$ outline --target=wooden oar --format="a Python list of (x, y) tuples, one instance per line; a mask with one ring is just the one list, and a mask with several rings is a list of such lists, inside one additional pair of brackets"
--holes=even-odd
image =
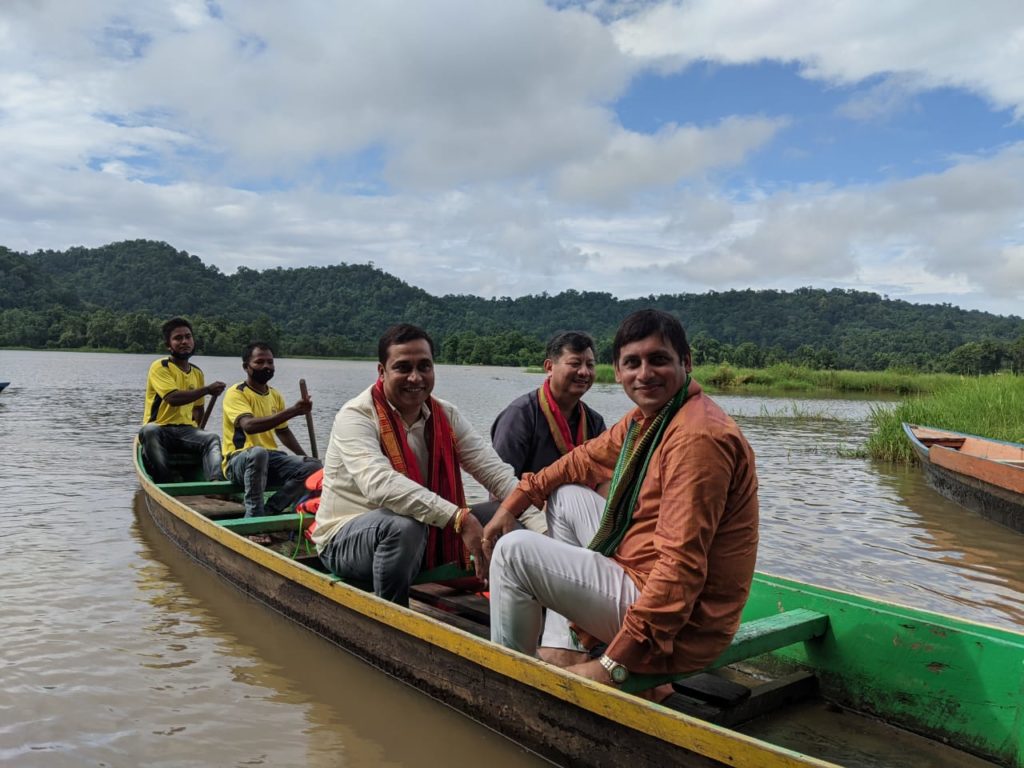
[[(311, 453), (314, 458), (318, 458), (318, 453), (314, 429), (313, 420), (311, 412), (307, 412), (305, 416), (309, 437)], [(300, 378), (299, 382), (300, 394), (303, 400), (308, 398), (308, 392), (305, 380)]]
[(219, 396), (219, 392), (212, 395), (212, 396), (203, 414), (199, 427), (200, 429), (204, 429), (213, 411), (214, 405)]

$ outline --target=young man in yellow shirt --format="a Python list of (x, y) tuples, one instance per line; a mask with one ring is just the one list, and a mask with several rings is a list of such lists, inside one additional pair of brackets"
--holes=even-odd
[[(223, 405), (223, 466), (226, 479), (244, 487), (245, 517), (280, 514), (303, 494), (305, 478), (323, 466), (317, 459), (308, 457), (288, 426), (289, 419), (310, 413), (312, 401), (306, 396), (287, 408), (280, 392), (268, 384), (275, 371), (273, 351), (268, 343), (257, 341), (246, 346), (242, 353), (243, 369), (247, 375), (246, 380), (228, 388)], [(264, 503), (264, 493), (268, 485), (281, 485), (279, 490)], [(278, 448), (277, 439), (295, 455), (291, 456)]]
[(157, 484), (171, 482), (174, 478), (169, 463), (169, 454), (193, 454), (201, 457), (207, 480), (222, 480), (220, 441), (216, 434), (199, 429), (206, 395), (218, 396), (226, 386), (219, 380), (206, 385), (202, 370), (190, 362), (195, 346), (192, 326), (185, 318), (175, 317), (164, 323), (161, 330), (170, 356), (153, 361), (148, 373), (143, 424), (139, 436), (146, 465)]

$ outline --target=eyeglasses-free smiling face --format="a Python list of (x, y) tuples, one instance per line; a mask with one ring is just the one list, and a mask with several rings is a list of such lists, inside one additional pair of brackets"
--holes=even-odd
[(582, 352), (576, 352), (565, 347), (556, 359), (548, 359), (544, 361), (544, 370), (550, 374), (550, 384), (552, 392), (555, 397), (565, 396), (578, 399), (584, 395), (591, 387), (594, 381), (596, 361), (593, 350), (588, 348)]
[(675, 395), (684, 384), (691, 367), (690, 356), (682, 360), (675, 348), (657, 333), (643, 339), (626, 344), (621, 349), (614, 366), (616, 381), (622, 385), (626, 394), (641, 410), (645, 417), (653, 416)]
[(433, 359), (429, 343), (424, 338), (388, 347), (386, 363), (378, 365), (378, 370), (383, 382), (384, 393), (390, 403), (397, 408), (405, 421), (410, 424), (416, 419), (422, 405), (429, 399), (434, 386), (435, 376)]

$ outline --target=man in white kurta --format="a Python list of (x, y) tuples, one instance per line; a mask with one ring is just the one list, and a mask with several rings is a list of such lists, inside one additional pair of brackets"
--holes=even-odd
[[(456, 445), (459, 465), (497, 499), (506, 497), (518, 483), (512, 468), (502, 460), (452, 403), (430, 397), (434, 385), (433, 343), (422, 329), (403, 324), (389, 329), (379, 343), (379, 381), (345, 404), (336, 416), (324, 461), (323, 490), (313, 538), (324, 565), (341, 578), (371, 584), (378, 597), (407, 605), (410, 584), (421, 569), (430, 526), (453, 529), (476, 562), (480, 562), (482, 527), (496, 506), (493, 502), (464, 507), (442, 496), (397, 469), (382, 447), (381, 417), (374, 399), (374, 388), (382, 389), (391, 418), (398, 424), (422, 478), (429, 477), (430, 448), (426, 435), (433, 415), (431, 408), (442, 408)], [(544, 531), (542, 517), (524, 515), (523, 525)]]

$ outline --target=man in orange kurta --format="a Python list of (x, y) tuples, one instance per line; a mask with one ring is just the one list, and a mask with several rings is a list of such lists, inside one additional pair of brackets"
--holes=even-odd
[[(677, 318), (660, 311), (642, 310), (625, 318), (612, 345), (616, 378), (637, 407), (607, 432), (582, 445), (537, 474), (525, 474), (483, 533), (483, 550), (490, 558), (491, 636), (494, 642), (534, 655), (545, 606), (568, 617), (584, 647), (606, 642), (606, 652), (597, 660), (574, 650), (576, 638), (559, 638), (546, 631), (542, 644), (566, 649), (564, 661), (570, 670), (600, 682), (621, 683), (632, 673), (684, 673), (705, 667), (731, 643), (751, 586), (758, 540), (758, 487), (752, 450), (735, 422), (690, 378), (691, 360), (685, 333)], [(515, 519), (531, 504), (540, 507), (546, 502), (548, 515), (561, 521), (548, 529), (571, 531), (562, 541), (514, 528)], [(612, 481), (607, 502), (587, 487)]]

